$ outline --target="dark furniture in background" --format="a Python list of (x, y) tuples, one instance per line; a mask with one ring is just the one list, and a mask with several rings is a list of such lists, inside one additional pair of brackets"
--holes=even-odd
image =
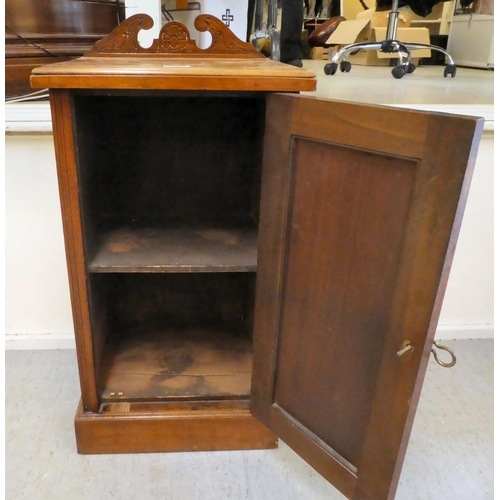
[(29, 81), (29, 77), (34, 67), (54, 62), (62, 61), (81, 56), (93, 46), (95, 42), (111, 32), (124, 17), (123, 1), (107, 0), (5, 0), (5, 83), (6, 97), (21, 96), (32, 92)]

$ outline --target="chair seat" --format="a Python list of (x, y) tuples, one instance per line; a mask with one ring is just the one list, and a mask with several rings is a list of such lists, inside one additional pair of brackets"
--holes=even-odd
[(335, 16), (326, 21), (318, 26), (311, 34), (308, 39), (308, 43), (310, 47), (315, 47), (324, 46), (331, 35), (336, 29), (341, 22), (346, 19), (342, 16)]

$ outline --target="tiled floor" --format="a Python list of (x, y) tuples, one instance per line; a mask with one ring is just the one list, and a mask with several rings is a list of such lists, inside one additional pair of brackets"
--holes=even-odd
[[(7, 351), (6, 363), (6, 499), (26, 500), (135, 499), (188, 500), (343, 500), (343, 496), (282, 442), (277, 450), (232, 452), (143, 454), (99, 456), (81, 456), (76, 453), (73, 428), (73, 418), (79, 397), (75, 351), (71, 350), (48, 350), (44, 351)], [(458, 364), (452, 369), (441, 368), (431, 359), (396, 498), (400, 500), (488, 500), (493, 498), (493, 341), (489, 340), (447, 341), (457, 352)]]

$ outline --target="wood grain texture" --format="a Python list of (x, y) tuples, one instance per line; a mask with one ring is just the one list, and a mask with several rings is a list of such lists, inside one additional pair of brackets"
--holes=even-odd
[(288, 169), (284, 166), (278, 169), (276, 165), (285, 165), (289, 154), (289, 146), (292, 127), (293, 108), (286, 99), (275, 99), (268, 98), (266, 118), (266, 133), (264, 137), (264, 150), (259, 231), (258, 238), (258, 252), (259, 262), (256, 283), (255, 311), (259, 313), (254, 316), (254, 352), (259, 354), (253, 358), (251, 401), (251, 412), (264, 422), (268, 421), (269, 404), (272, 404), (269, 392), (274, 383), (274, 372), (276, 357), (276, 335), (279, 325), (280, 298), (282, 282), (281, 278), (284, 258), (285, 223), (287, 214), (290, 180)]
[(5, 60), (5, 98), (20, 96), (33, 92), (30, 82), (30, 77), (32, 70), (36, 67), (43, 65), (60, 62), (64, 60), (69, 60), (69, 58), (59, 57), (22, 57), (18, 57), (12, 56)]
[[(427, 129), (426, 148), (421, 161), (399, 272), (388, 330), (387, 338), (372, 406), (360, 468), (359, 481), (354, 498), (360, 500), (377, 492), (390, 499), (394, 498), (429, 358), (461, 224), (483, 127), (483, 120), (441, 115), (431, 115)], [(416, 348), (410, 356), (397, 357), (393, 354), (400, 349), (406, 339)], [(394, 423), (385, 432), (381, 432), (381, 421)], [(387, 393), (394, 394), (393, 398), (387, 399)]]
[(84, 249), (77, 172), (73, 136), (71, 95), (66, 91), (52, 90), (50, 97), (56, 159), (66, 252), (76, 344), (84, 411), (97, 411), (98, 405), (89, 308), (89, 300), (87, 286)]
[[(102, 401), (116, 398), (129, 401), (150, 401), (166, 399), (188, 399), (197, 400), (201, 398), (230, 399), (248, 397), (250, 388), (252, 347), (251, 327), (253, 316), (254, 273), (113, 273), (109, 274), (91, 274), (91, 278), (99, 278), (104, 289), (94, 287), (93, 291), (102, 291), (100, 308), (106, 311), (108, 331), (102, 357), (98, 365), (98, 392)], [(94, 341), (98, 331), (93, 330)]]
[(231, 75), (227, 74), (219, 76), (215, 75), (196, 75), (177, 76), (131, 75), (126, 79), (118, 75), (101, 75), (97, 76), (83, 75), (37, 75), (33, 73), (30, 79), (32, 88), (63, 88), (70, 89), (75, 87), (93, 89), (153, 89), (176, 90), (208, 90), (279, 92), (289, 92), (312, 91), (316, 90), (316, 80), (308, 78), (279, 77), (275, 76), (269, 77), (259, 75), (254, 71), (252, 76)]
[[(164, 78), (178, 76), (208, 76), (237, 78), (241, 77), (294, 78), (315, 79), (315, 73), (311, 71), (284, 64), (268, 59), (247, 59), (243, 60), (223, 58), (209, 58), (198, 56), (183, 61), (162, 56), (151, 58), (117, 57), (108, 56), (99, 58), (91, 57), (82, 57), (72, 61), (54, 64), (34, 69), (33, 75), (86, 77), (113, 76), (160, 76)], [(101, 88), (97, 86), (93, 88)]]
[(251, 336), (246, 332), (229, 332), (212, 328), (162, 328), (148, 329), (140, 328), (130, 329), (109, 339), (99, 368), (101, 395), (101, 401), (117, 399), (128, 401), (138, 400), (147, 401), (170, 399), (193, 399), (249, 397), (252, 359), (252, 345)]
[(405, 110), (405, 118), (401, 120), (401, 110), (392, 107), (360, 104), (351, 102), (331, 101), (335, 119), (330, 114), (325, 112), (325, 100), (313, 97), (305, 99), (301, 96), (291, 96), (290, 105), (294, 107), (293, 120), (293, 129), (295, 134), (305, 137), (313, 137), (319, 140), (391, 155), (396, 155), (408, 158), (421, 158), (424, 153), (424, 146), (427, 135), (428, 115), (424, 112), (409, 110)]
[(80, 403), (75, 419), (75, 427), (78, 452), (83, 454), (157, 452), (176, 451), (211, 451), (277, 448), (277, 437), (263, 425), (239, 402), (205, 404), (197, 403), (182, 407), (178, 404), (172, 407), (167, 404), (157, 404), (154, 409), (141, 405), (138, 411), (134, 411), (135, 403), (117, 408), (108, 408), (103, 412), (96, 414), (84, 413)]
[[(284, 96), (270, 96), (266, 128), (256, 309), (254, 341), (254, 370), (252, 386), (252, 411), (350, 499), (382, 499), (393, 498), (412, 416), (408, 403), (417, 404), (422, 374), (429, 352), (422, 352), (425, 342), (429, 350), (434, 333), (439, 282), (448, 269), (447, 248), (452, 248), (458, 225), (454, 221), (465, 176), (469, 177), (477, 145), (477, 130), (481, 128), (480, 120), (363, 106)], [(395, 354), (407, 338), (416, 347), (414, 352), (399, 359)], [(291, 128), (280, 128), (280, 117), (286, 116)]]
[[(21, 35), (23, 39), (7, 31), (6, 36), (6, 59), (19, 58), (27, 59), (32, 58), (40, 58), (37, 65), (50, 64), (53, 62), (62, 62), (69, 59), (80, 57), (93, 46), (96, 42), (100, 40), (105, 33), (100, 34), (80, 34), (58, 33), (51, 34), (37, 33)], [(108, 28), (112, 29), (113, 25)]]
[(284, 288), (282, 294), (279, 345), (274, 391), (274, 403), (298, 420), (354, 466), (358, 466), (383, 344), (393, 289), (397, 273), (418, 162), (304, 139), (296, 137), (291, 145), (293, 158), (290, 203), (287, 227), (286, 263), (283, 270)]
[(34, 88), (156, 89), (189, 90), (285, 91), (294, 92), (316, 89), (315, 73), (264, 58), (252, 45), (241, 41), (217, 18), (207, 15), (200, 15), (195, 22), (197, 29), (211, 32), (213, 42), (208, 49), (200, 50), (190, 38), (187, 28), (175, 20), (164, 25), (157, 40), (147, 50), (141, 47), (136, 37), (141, 27), (152, 27), (152, 18), (143, 14), (138, 14), (129, 18), (83, 57), (67, 64), (56, 64), (34, 69), (30, 82)]
[(82, 56), (86, 52), (97, 42), (113, 30), (118, 24), (117, 11), (124, 15), (124, 6), (117, 7), (117, 3), (109, 1), (89, 2), (61, 0), (6, 0), (5, 5), (5, 55), (6, 97), (23, 95), (31, 92), (30, 81), (30, 74), (33, 68)]
[(356, 469), (334, 450), (332, 449), (290, 415), (285, 412), (277, 405), (273, 405), (272, 409), (269, 413), (270, 428), (286, 443), (293, 443), (293, 450), (306, 461), (318, 472), (326, 478), (344, 495), (348, 498), (352, 498), (357, 482)]
[(84, 57), (65, 63), (58, 63), (34, 69), (31, 78), (31, 83), (34, 88), (48, 88), (139, 89), (192, 90), (260, 91), (293, 92), (316, 90), (316, 81), (314, 72), (266, 59), (194, 58), (188, 60), (174, 59), (160, 56), (155, 58), (111, 57)]
[(131, 402), (109, 401), (102, 403), (99, 409), (99, 414), (106, 415), (126, 415), (130, 416), (151, 415), (164, 415), (166, 412), (174, 415), (178, 415), (184, 413), (190, 413), (199, 411), (216, 413), (217, 412), (240, 412), (249, 410), (249, 399), (245, 399), (222, 400), (210, 400), (204, 399), (197, 401), (183, 401), (153, 402)]
[(139, 44), (138, 35), (141, 29), (147, 30), (153, 28), (153, 20), (148, 14), (136, 14), (125, 20), (104, 39), (96, 43), (94, 47), (85, 55), (91, 57), (110, 55), (119, 56), (123, 55), (148, 56), (162, 54), (172, 57), (177, 56), (188, 57), (204, 55), (202, 57), (261, 58), (265, 57), (256, 50), (252, 44), (241, 41), (224, 23), (214, 16), (206, 14), (197, 16), (194, 22), (194, 27), (200, 32), (209, 32), (211, 36), (211, 45), (205, 49), (200, 49), (191, 37), (187, 27), (177, 21), (170, 21), (163, 25), (159, 33), (158, 38), (153, 41), (150, 47), (144, 48)]
[[(110, 0), (99, 0), (99, 2), (62, 0), (5, 0), (5, 21), (6, 25), (24, 36), (36, 34), (57, 35), (65, 35), (86, 36), (90, 34), (104, 36), (116, 27), (118, 19), (117, 12), (117, 2)], [(122, 14), (124, 1), (120, 0), (119, 5), (119, 10)]]
[(150, 227), (152, 228), (136, 229), (123, 228), (109, 231), (101, 237), (101, 244), (89, 265), (89, 271), (102, 273), (117, 272), (241, 272), (257, 271), (257, 229), (213, 228), (208, 227), (172, 229)]

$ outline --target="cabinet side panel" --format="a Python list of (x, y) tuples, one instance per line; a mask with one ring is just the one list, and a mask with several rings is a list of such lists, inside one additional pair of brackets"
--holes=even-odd
[(65, 244), (77, 352), (83, 407), (84, 411), (94, 411), (98, 410), (90, 321), (89, 306), (89, 300), (87, 288), (81, 217), (79, 203), (79, 193), (72, 123), (71, 98), (68, 91), (51, 90), (50, 96), (56, 158)]
[[(99, 195), (98, 175), (100, 166), (105, 160), (106, 152), (113, 143), (112, 138), (107, 137), (107, 142), (99, 137), (99, 117), (92, 110), (90, 106), (83, 112), (79, 100), (73, 95), (71, 101), (71, 108), (75, 149), (78, 153), (75, 158), (80, 202), (80, 214), (85, 258), (87, 263), (92, 261), (99, 246), (100, 236), (98, 231), (101, 206)], [(108, 332), (108, 325), (106, 305), (106, 294), (105, 279), (101, 276), (87, 273), (87, 288), (89, 296), (89, 307), (92, 336), (92, 348), (97, 380), (99, 380), (99, 365)], [(101, 153), (96, 156), (95, 151), (96, 147), (100, 147)]]

